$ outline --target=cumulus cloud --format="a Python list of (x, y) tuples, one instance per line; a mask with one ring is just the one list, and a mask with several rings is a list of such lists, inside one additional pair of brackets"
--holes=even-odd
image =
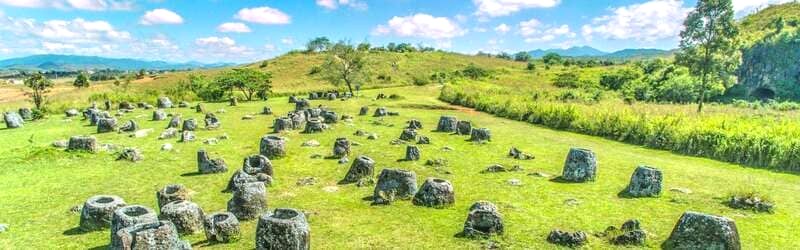
[(777, 4), (781, 4), (796, 1), (794, 0), (732, 0), (733, 7), (737, 17), (741, 17), (753, 13), (770, 5)]
[(276, 25), (287, 24), (291, 23), (291, 17), (280, 10), (265, 6), (261, 7), (251, 8), (245, 8), (238, 11), (234, 18), (244, 21), (254, 23), (270, 25)]
[(176, 13), (172, 11), (167, 9), (160, 8), (148, 11), (142, 16), (140, 20), (140, 24), (146, 25), (169, 24), (182, 24), (184, 20), (181, 16)]
[(243, 58), (248, 58), (257, 54), (257, 51), (249, 47), (237, 44), (236, 41), (228, 37), (220, 37), (212, 36), (210, 37), (199, 38), (195, 40), (196, 49), (193, 52), (196, 57), (208, 57), (240, 60)]
[(117, 10), (131, 10), (134, 6), (133, 1), (127, 0), (0, 0), (0, 5), (4, 5), (16, 7), (31, 8), (47, 8), (70, 9), (74, 9), (94, 11)]
[(524, 41), (529, 43), (548, 42), (561, 38), (572, 38), (576, 37), (576, 33), (573, 32), (568, 25), (553, 26), (542, 24), (538, 19), (531, 19), (519, 23), (519, 34), (525, 38)]
[(0, 22), (0, 30), (11, 32), (18, 38), (28, 38), (45, 40), (52, 42), (76, 44), (77, 43), (98, 43), (114, 41), (123, 41), (132, 39), (129, 32), (118, 30), (105, 20), (89, 21), (81, 18), (77, 18), (72, 20), (49, 20), (44, 22), (40, 22), (34, 19), (17, 19), (9, 17), (5, 17)]
[(224, 23), (220, 25), (217, 27), (217, 31), (225, 33), (247, 33), (251, 32), (251, 30), (246, 24), (238, 22), (227, 22), (229, 23)]
[(439, 40), (452, 38), (464, 35), (466, 31), (459, 27), (457, 23), (445, 17), (435, 17), (428, 14), (419, 13), (411, 16), (400, 17), (396, 16), (392, 18), (384, 25), (377, 26), (373, 31), (373, 35), (393, 35), (401, 37), (414, 37), (434, 39)]
[(683, 28), (683, 22), (691, 9), (683, 7), (682, 1), (678, 0), (652, 0), (644, 3), (620, 7), (611, 10), (612, 14), (599, 17), (594, 19), (590, 25), (584, 25), (582, 28), (582, 33), (585, 38), (590, 40), (595, 34), (607, 39), (625, 40), (631, 39), (650, 42), (658, 40), (677, 37)]
[(366, 10), (369, 6), (364, 2), (356, 0), (316, 0), (316, 4), (326, 9), (332, 10), (336, 9), (340, 6), (347, 6), (354, 9), (361, 10)]
[(487, 17), (494, 17), (507, 16), (524, 9), (537, 8), (550, 8), (559, 4), (561, 0), (473, 0), (473, 4), (477, 7), (476, 15)]
[(510, 31), (510, 26), (504, 23), (502, 23), (494, 28), (495, 31), (500, 34), (504, 34)]

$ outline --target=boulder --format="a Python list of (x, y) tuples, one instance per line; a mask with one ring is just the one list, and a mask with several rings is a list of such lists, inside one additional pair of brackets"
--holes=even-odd
[(334, 144), (332, 155), (338, 158), (345, 157), (350, 154), (351, 150), (351, 145), (350, 141), (346, 138), (337, 138)]
[(374, 190), (373, 197), (373, 204), (380, 205), (385, 205), (390, 203), (397, 199), (408, 199), (414, 196), (417, 191), (416, 176), (415, 172), (401, 169), (390, 169), (383, 169), (378, 178), (378, 181)]
[(227, 210), (235, 215), (238, 220), (249, 220), (254, 219), (266, 209), (267, 205), (267, 197), (266, 199), (267, 191), (264, 182), (249, 182), (243, 184), (241, 188), (234, 190), (232, 198), (227, 202)]
[(413, 119), (409, 121), (408, 120), (408, 124), (407, 128), (410, 129), (415, 129), (413, 130), (421, 129), (423, 128), (422, 124), (419, 120)]
[(169, 221), (164, 220), (147, 223), (136, 224), (119, 230), (116, 234), (119, 240), (109, 248), (115, 250), (140, 249), (160, 249), (183, 250), (188, 250), (192, 249), (191, 245), (186, 241), (181, 240), (174, 224)]
[(471, 134), (470, 141), (477, 142), (491, 141), (491, 133), (489, 129), (487, 128), (477, 128), (472, 130)]
[(98, 120), (97, 125), (97, 133), (103, 133), (112, 132), (116, 130), (117, 124), (117, 120), (114, 118), (102, 118)]
[(197, 128), (198, 127), (197, 122), (194, 118), (183, 120), (182, 131), (195, 131)]
[(137, 108), (131, 103), (126, 101), (125, 101), (118, 103), (118, 109), (123, 110), (133, 110)]
[(205, 217), (204, 226), (206, 238), (209, 242), (228, 243), (238, 241), (241, 237), (239, 221), (237, 219), (235, 215), (229, 212), (216, 212)]
[(109, 119), (113, 118), (108, 112), (104, 111), (99, 111), (99, 110), (95, 112), (89, 114), (90, 116), (90, 125), (93, 126), (97, 126), (99, 122), (100, 119)]
[(436, 131), (441, 132), (456, 132), (458, 120), (456, 117), (450, 116), (441, 116), (437, 125), (437, 127)]
[(329, 100), (335, 100), (337, 98), (337, 94), (335, 93), (328, 93), (327, 98)]
[(286, 139), (282, 137), (269, 135), (262, 137), (259, 148), (260, 150), (260, 154), (268, 158), (273, 159), (284, 157), (286, 154)]
[(571, 148), (566, 159), (563, 171), (561, 178), (566, 181), (575, 182), (582, 182), (593, 181), (596, 179), (597, 161), (595, 154), (591, 150), (578, 148)]
[(273, 131), (274, 133), (278, 133), (284, 131), (292, 130), (293, 128), (293, 124), (291, 118), (285, 117), (278, 117), (280, 118), (276, 118), (273, 124)]
[(355, 158), (350, 168), (344, 178), (340, 183), (344, 184), (355, 183), (362, 179), (372, 179), (374, 175), (374, 171), (375, 161), (367, 156), (362, 155)]
[(97, 143), (97, 139), (92, 136), (72, 136), (69, 140), (67, 148), (67, 151), (84, 151), (93, 153), (97, 152), (99, 148)]
[(621, 229), (612, 236), (610, 240), (611, 243), (617, 245), (634, 245), (641, 246), (645, 245), (646, 239), (646, 232), (641, 229), (639, 220), (632, 219), (627, 221), (622, 225)]
[(634, 197), (656, 197), (660, 195), (662, 188), (662, 172), (658, 169), (647, 166), (638, 166), (632, 176), (629, 184), (623, 192), (625, 196)]
[(184, 131), (180, 133), (180, 142), (190, 142), (195, 140), (196, 138), (196, 137), (193, 131)]
[(295, 110), (298, 111), (302, 111), (311, 108), (311, 105), (309, 101), (305, 99), (300, 99), (295, 102)]
[(419, 190), (415, 195), (412, 201), (413, 205), (422, 206), (440, 208), (446, 207), (454, 204), (455, 200), (453, 185), (447, 180), (436, 178), (428, 178), (422, 185)]
[(126, 148), (122, 150), (118, 156), (117, 161), (123, 160), (133, 162), (138, 162), (144, 159), (144, 158), (140, 150), (135, 148)]
[(534, 156), (529, 154), (525, 153), (517, 148), (516, 147), (512, 147), (509, 151), (508, 156), (519, 160), (530, 160), (535, 158)]
[(291, 113), (289, 114), (289, 118), (291, 118), (293, 128), (298, 129), (303, 127), (307, 120), (307, 118), (304, 112), (300, 111), (295, 111), (297, 112)]
[(227, 167), (223, 159), (219, 158), (220, 159), (210, 159), (206, 151), (201, 149), (197, 152), (198, 172), (202, 174), (207, 174), (227, 172)]
[(167, 116), (166, 112), (165, 111), (161, 109), (158, 109), (153, 111), (152, 118), (153, 121), (159, 121), (166, 120)]
[(404, 128), (399, 138), (400, 140), (407, 141), (415, 141), (417, 136), (417, 134), (416, 130), (408, 128), (405, 129)]
[(337, 113), (333, 111), (323, 111), (321, 114), (322, 119), (323, 117), (323, 122), (327, 124), (333, 124), (338, 122), (338, 118), (339, 118)]
[(257, 155), (252, 155), (248, 157), (244, 158), (243, 169), (245, 173), (253, 175), (261, 173), (271, 176), (273, 175), (273, 166), (270, 160), (266, 157), (262, 155), (256, 154)]
[(418, 139), (417, 144), (431, 144), (431, 141), (429, 137), (425, 136), (419, 136)]
[(144, 224), (158, 222), (157, 214), (151, 209), (147, 207), (139, 205), (128, 205), (115, 210), (112, 217), (110, 234), (111, 236), (111, 242), (110, 246), (113, 248), (122, 245), (121, 238), (117, 233), (124, 228), (140, 224)]
[(261, 114), (264, 115), (272, 115), (273, 113), (272, 109), (269, 107), (263, 107)]
[(304, 133), (320, 133), (324, 132), (325, 126), (320, 118), (311, 118), (306, 122)]
[(139, 127), (137, 123), (133, 120), (129, 120), (121, 125), (119, 129), (119, 131), (124, 132), (134, 132), (139, 129)]
[(160, 210), (159, 220), (167, 220), (173, 223), (178, 233), (184, 235), (190, 235), (203, 231), (204, 212), (196, 203), (184, 200), (182, 201), (177, 201), (171, 202), (163, 206)]
[(494, 204), (486, 201), (479, 201), (472, 205), (464, 225), (462, 235), (468, 237), (485, 237), (497, 234), (502, 235), (504, 232), (504, 223), (503, 218)]
[(86, 232), (106, 229), (110, 227), (113, 214), (116, 209), (123, 207), (127, 205), (121, 197), (110, 195), (97, 195), (91, 197), (85, 201), (81, 210), (80, 221), (80, 229)]
[(583, 245), (587, 242), (588, 238), (587, 233), (580, 231), (573, 232), (569, 232), (558, 230), (554, 230), (549, 233), (547, 238), (548, 242), (558, 245), (570, 247), (578, 247)]
[(68, 117), (76, 117), (81, 114), (80, 113), (77, 109), (69, 109), (65, 111), (65, 116)]
[(180, 127), (182, 122), (182, 118), (180, 114), (176, 114), (178, 115), (173, 115), (167, 127), (168, 128), (176, 128), (176, 129)]
[(369, 107), (365, 106), (364, 106), (360, 108), (359, 112), (359, 116), (365, 116), (367, 115), (369, 111)]
[(666, 249), (720, 249), (737, 250), (741, 249), (740, 240), (735, 222), (727, 217), (716, 216), (689, 211), (684, 213), (678, 221), (671, 234), (662, 247)]
[(205, 128), (211, 130), (220, 128), (221, 124), (221, 122), (214, 113), (206, 113), (204, 118)]
[(206, 113), (206, 111), (203, 105), (201, 104), (197, 104), (195, 107), (196, 114), (197, 113)]
[(375, 117), (383, 117), (388, 115), (388, 112), (386, 108), (384, 107), (380, 107), (376, 109), (373, 115)]
[(304, 213), (296, 209), (284, 208), (278, 208), (272, 212), (261, 215), (258, 222), (256, 232), (256, 250), (307, 250), (311, 248), (310, 243), (310, 227)]
[(33, 111), (29, 108), (19, 108), (18, 111), (18, 113), (23, 120), (32, 120), (33, 118)]
[(157, 202), (159, 208), (163, 208), (167, 204), (171, 202), (178, 201), (191, 201), (190, 190), (181, 184), (170, 184), (156, 192)]
[(178, 107), (181, 108), (187, 108), (191, 105), (187, 102), (185, 101), (181, 101), (178, 103)]
[(66, 149), (68, 146), (68, 140), (57, 140), (53, 142), (52, 141), (51, 145), (56, 148)]
[(173, 105), (171, 101), (168, 97), (159, 97), (157, 100), (157, 106), (159, 109), (163, 109), (172, 108), (172, 104)]
[(174, 138), (178, 136), (178, 132), (180, 132), (175, 128), (168, 128), (159, 135), (158, 139), (162, 139), (161, 140), (165, 139)]
[(245, 183), (258, 182), (264, 183), (265, 186), (269, 186), (273, 183), (273, 178), (269, 175), (262, 173), (257, 173), (249, 174), (243, 170), (237, 170), (231, 177), (226, 188), (225, 192), (235, 192), (243, 187)]
[(420, 160), (421, 156), (421, 154), (420, 150), (417, 146), (413, 145), (408, 145), (406, 148), (405, 156), (404, 160), (409, 161), (415, 161)]

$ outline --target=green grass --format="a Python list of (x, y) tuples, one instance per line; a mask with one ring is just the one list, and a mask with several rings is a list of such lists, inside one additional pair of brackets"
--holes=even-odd
[[(743, 249), (798, 248), (800, 243), (785, 234), (800, 229), (799, 176), (743, 167), (712, 160), (678, 155), (584, 135), (549, 129), (448, 105), (437, 100), (439, 89), (431, 86), (382, 89), (385, 94), (399, 93), (404, 99), (372, 101), (378, 90), (365, 91), (364, 97), (349, 101), (312, 101), (313, 105), (327, 105), (341, 114), (357, 114), (359, 106), (385, 106), (402, 116), (385, 118), (356, 117), (354, 124), (340, 123), (323, 134), (308, 135), (291, 132), (283, 135), (289, 138), (288, 157), (274, 161), (276, 183), (268, 189), (269, 208), (291, 207), (309, 211), (313, 249), (473, 249), (480, 248), (485, 241), (454, 238), (461, 229), (469, 206), (476, 200), (491, 200), (499, 206), (506, 222), (506, 235), (492, 238), (506, 248), (555, 248), (544, 240), (551, 229), (582, 230), (592, 233), (601, 232), (611, 225), (618, 226), (627, 219), (639, 218), (648, 234), (648, 248), (657, 248), (668, 236), (682, 212), (689, 210), (727, 216), (737, 221)], [(68, 210), (96, 194), (120, 195), (129, 203), (156, 207), (155, 192), (166, 184), (180, 182), (196, 192), (193, 198), (207, 213), (224, 210), (230, 194), (221, 192), (235, 169), (240, 168), (243, 157), (258, 152), (259, 138), (268, 132), (274, 116), (258, 116), (255, 120), (241, 120), (242, 115), (258, 113), (265, 104), (271, 106), (276, 114), (284, 114), (293, 108), (285, 98), (275, 98), (267, 102), (240, 103), (236, 108), (221, 104), (205, 104), (209, 110), (226, 109), (226, 113), (219, 115), (223, 123), (221, 131), (197, 131), (200, 140), (227, 133), (231, 138), (215, 146), (155, 139), (167, 122), (149, 122), (150, 112), (139, 110), (120, 119), (136, 119), (143, 127), (156, 129), (149, 137), (135, 139), (116, 133), (96, 135), (102, 143), (140, 147), (146, 159), (139, 163), (115, 162), (112, 153), (84, 154), (63, 152), (49, 147), (52, 141), (80, 134), (94, 134), (94, 129), (78, 119), (66, 120), (56, 114), (43, 121), (29, 123), (22, 129), (0, 130), (0, 204), (0, 222), (9, 224), (10, 230), (0, 234), (0, 249), (82, 249), (106, 246), (109, 231), (74, 234), (80, 216)], [(453, 181), (457, 202), (452, 208), (436, 209), (413, 206), (409, 200), (387, 206), (373, 206), (361, 199), (372, 194), (372, 187), (359, 188), (352, 185), (336, 185), (350, 167), (331, 160), (309, 158), (313, 154), (329, 155), (336, 137), (347, 137), (364, 145), (353, 147), (353, 155), (365, 154), (377, 160), (376, 172), (387, 167), (410, 169), (417, 173), (420, 186), (426, 177), (439, 177)], [(582, 184), (565, 184), (527, 175), (533, 172), (544, 172), (558, 177), (569, 148), (574, 146), (592, 148), (598, 156), (600, 164), (597, 182)], [(660, 198), (626, 199), (617, 197), (617, 193), (625, 188), (633, 171), (639, 163), (655, 166), (664, 171), (664, 192)], [(492, 129), (493, 141), (487, 144), (473, 144), (464, 137), (432, 132), (439, 115), (455, 115), (478, 126)], [(419, 162), (397, 162), (404, 154), (404, 145), (392, 146), (389, 141), (398, 137), (406, 121), (413, 118), (424, 122), (423, 134), (431, 137), (433, 145), (421, 145), (423, 159)], [(741, 190), (751, 190), (770, 195), (778, 208), (774, 214), (761, 214), (728, 208), (724, 203), (728, 195)], [(205, 175), (186, 175), (196, 172), (195, 152), (201, 147), (225, 159), (231, 170), (225, 174)], [(186, 237), (196, 248), (223, 249), (249, 249), (254, 247), (255, 220), (242, 223), (242, 240), (238, 243), (206, 246), (202, 234)], [(479, 174), (481, 170), (494, 163), (506, 165), (520, 164), (526, 169), (522, 172)], [(533, 161), (516, 161), (505, 156), (512, 145), (537, 156)], [(423, 165), (426, 159), (447, 158), (451, 174), (445, 174)], [(602, 238), (590, 237), (588, 249), (614, 248)], [(375, 141), (351, 135), (358, 129), (379, 133), (380, 139)], [(307, 175), (319, 178), (317, 185), (298, 187), (294, 182)], [(301, 148), (300, 143), (314, 138), (323, 144), (318, 148)], [(188, 117), (203, 118), (191, 109), (171, 109)], [(160, 145), (167, 142), (175, 145), (175, 152), (159, 152)], [(694, 190), (690, 195), (674, 193), (667, 190), (679, 187)], [(505, 183), (513, 178), (522, 180), (523, 186), (511, 186)], [(579, 206), (566, 206), (564, 201), (572, 198), (580, 200)], [(339, 191), (329, 193), (322, 189), (337, 186)], [(440, 149), (446, 145), (456, 150), (446, 153)]]

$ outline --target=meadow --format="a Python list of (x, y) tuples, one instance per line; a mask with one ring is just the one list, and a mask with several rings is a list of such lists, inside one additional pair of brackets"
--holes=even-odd
[[(633, 218), (640, 219), (648, 237), (646, 248), (657, 248), (667, 238), (680, 215), (686, 211), (696, 211), (729, 217), (736, 221), (743, 249), (800, 248), (796, 240), (786, 235), (797, 230), (800, 213), (799, 187), (800, 176), (684, 155), (604, 138), (550, 128), (549, 124), (508, 119), (443, 102), (451, 94), (485, 90), (469, 84), (456, 84), (441, 90), (440, 86), (400, 87), (362, 91), (358, 97), (345, 101), (312, 101), (312, 105), (323, 105), (341, 114), (355, 115), (354, 122), (341, 122), (322, 134), (303, 134), (296, 131), (281, 133), (289, 139), (287, 157), (273, 160), (275, 181), (268, 191), (269, 209), (288, 207), (301, 209), (309, 215), (313, 249), (479, 249), (491, 244), (511, 249), (556, 248), (545, 240), (551, 229), (581, 230), (594, 234)], [(285, 97), (276, 97), (264, 102), (242, 102), (235, 108), (223, 103), (203, 103), (208, 110), (227, 110), (218, 114), (222, 121), (222, 129), (197, 132), (198, 141), (188, 143), (155, 139), (166, 126), (167, 121), (150, 121), (151, 111), (139, 110), (117, 118), (121, 121), (136, 120), (144, 129), (153, 128), (154, 132), (142, 139), (115, 133), (96, 134), (96, 129), (81, 119), (68, 119), (55, 113), (43, 120), (26, 123), (22, 129), (0, 129), (0, 140), (6, 145), (0, 149), (0, 222), (9, 225), (9, 231), (0, 234), (0, 249), (99, 249), (109, 244), (108, 231), (81, 233), (77, 228), (80, 214), (69, 211), (92, 195), (103, 194), (120, 195), (127, 203), (156, 207), (155, 192), (167, 184), (180, 183), (194, 191), (193, 200), (208, 213), (225, 210), (230, 194), (222, 192), (230, 176), (246, 156), (258, 153), (259, 138), (271, 132), (272, 119), (295, 108)], [(415, 206), (409, 201), (400, 201), (388, 206), (372, 206), (364, 199), (372, 194), (373, 186), (337, 185), (349, 168), (349, 164), (340, 165), (334, 160), (311, 157), (315, 155), (330, 155), (334, 139), (344, 136), (362, 145), (354, 147), (350, 158), (364, 154), (377, 160), (376, 173), (385, 168), (401, 168), (416, 171), (419, 185), (429, 176), (451, 180), (455, 188), (457, 202), (450, 208), (438, 209)], [(506, 234), (483, 240), (476, 240), (454, 237), (461, 231), (469, 206), (477, 200), (489, 200), (498, 205), (506, 224)], [(82, 134), (96, 136), (101, 143), (140, 148), (146, 159), (138, 163), (115, 161), (114, 151), (94, 154), (65, 152), (51, 146), (51, 142)], [(592, 183), (572, 184), (549, 180), (560, 175), (567, 152), (572, 146), (592, 149), (599, 158), (598, 180)], [(618, 193), (626, 187), (634, 169), (643, 164), (657, 167), (664, 172), (664, 191), (660, 197), (633, 199), (619, 197)], [(492, 141), (484, 144), (468, 142), (466, 137), (433, 132), (440, 115), (452, 115), (492, 130)], [(404, 156), (405, 145), (391, 145), (409, 119), (419, 119), (424, 125), (421, 134), (431, 137), (432, 145), (421, 145), (422, 160), (415, 162), (397, 161)], [(730, 208), (724, 204), (730, 194), (754, 191), (768, 196), (777, 206), (774, 215)], [(222, 249), (251, 249), (254, 245), (255, 221), (242, 222), (242, 241), (230, 244), (208, 244), (202, 234), (186, 236), (195, 248)], [(197, 175), (196, 152), (200, 147), (225, 160), (230, 170), (224, 174)], [(388, 117), (355, 116), (361, 106), (385, 107), (401, 115)], [(491, 164), (520, 165), (525, 171), (501, 173), (480, 173)], [(512, 145), (536, 156), (534, 160), (522, 161), (509, 158), (507, 154)], [(585, 248), (594, 249), (616, 248), (604, 238), (591, 236)], [(507, 102), (516, 108), (517, 95), (495, 95), (504, 100), (476, 98), (494, 104)], [(174, 108), (167, 112), (200, 119), (203, 115), (188, 108)], [(430, 159), (444, 159), (449, 163), (443, 169), (423, 165)], [(378, 141), (352, 135), (358, 130), (378, 133)], [(222, 135), (230, 136), (216, 145), (204, 145), (201, 140)], [(317, 178), (316, 185), (299, 186), (295, 183), (304, 176)], [(378, 93), (397, 94), (402, 98), (373, 100)], [(321, 147), (301, 147), (301, 143), (313, 139), (322, 143)], [(265, 105), (271, 107), (276, 115), (257, 115)], [(172, 152), (161, 152), (164, 142), (175, 146)], [(489, 113), (499, 114), (487, 105), (478, 107)], [(508, 185), (510, 179), (521, 180), (521, 186)], [(692, 190), (689, 194), (670, 191), (677, 188)], [(246, 114), (255, 114), (255, 120), (241, 120)], [(77, 101), (82, 107), (88, 105), (87, 100)], [(532, 173), (542, 173), (551, 177), (538, 177)], [(488, 88), (501, 88), (496, 85), (479, 85)], [(524, 96), (524, 90), (513, 90)]]

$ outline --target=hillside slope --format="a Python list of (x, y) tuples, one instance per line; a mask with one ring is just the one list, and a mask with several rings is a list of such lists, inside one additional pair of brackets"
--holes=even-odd
[(773, 5), (758, 12), (743, 18), (739, 24), (739, 29), (740, 35), (743, 41), (748, 44), (752, 44), (760, 40), (768, 34), (774, 32), (774, 28), (772, 26), (773, 21), (779, 18), (783, 18), (785, 23), (784, 29), (796, 29), (800, 20), (800, 2), (792, 2), (779, 5)]

